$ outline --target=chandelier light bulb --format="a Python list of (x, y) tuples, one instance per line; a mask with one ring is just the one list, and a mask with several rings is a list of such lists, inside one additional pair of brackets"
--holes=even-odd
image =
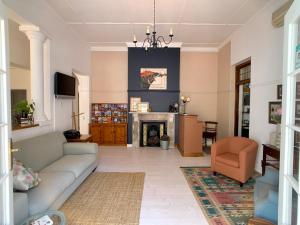
[(148, 34), (146, 35), (150, 34), (150, 28), (151, 27), (147, 26), (146, 34)]
[(133, 42), (136, 43), (137, 42), (136, 35), (134, 35), (133, 38)]
[(170, 31), (169, 35), (172, 36), (173, 36), (173, 30), (174, 29), (170, 28)]

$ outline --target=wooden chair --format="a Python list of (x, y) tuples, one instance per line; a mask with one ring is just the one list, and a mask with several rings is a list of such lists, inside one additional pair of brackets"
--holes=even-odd
[(211, 139), (213, 144), (215, 141), (216, 143), (217, 135), (217, 127), (218, 123), (213, 121), (205, 121), (205, 125), (203, 134), (203, 138), (205, 143), (205, 147), (207, 147), (207, 139)]

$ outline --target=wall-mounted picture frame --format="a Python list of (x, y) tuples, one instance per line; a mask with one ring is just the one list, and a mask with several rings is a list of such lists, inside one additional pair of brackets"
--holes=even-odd
[(138, 104), (138, 112), (143, 112), (144, 113), (149, 111), (149, 102), (142, 102)]
[(153, 90), (166, 90), (167, 88), (167, 68), (141, 68), (140, 71), (140, 85), (142, 89)]
[(133, 112), (137, 112), (138, 110), (138, 104), (141, 103), (141, 97), (130, 97), (130, 111)]
[(277, 85), (277, 98), (278, 100), (282, 100), (282, 85), (280, 84), (281, 85)]
[(282, 102), (269, 102), (269, 123), (272, 124), (279, 124), (281, 123), (282, 107)]
[(300, 119), (300, 101), (296, 101), (295, 108), (295, 119)]
[(300, 82), (296, 82), (296, 99), (300, 99)]

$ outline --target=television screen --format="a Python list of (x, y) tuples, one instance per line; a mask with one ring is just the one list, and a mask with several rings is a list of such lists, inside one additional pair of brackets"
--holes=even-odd
[(55, 86), (54, 84), (55, 93), (56, 97), (75, 97), (75, 78), (58, 72), (57, 73), (56, 71), (54, 81), (55, 79)]

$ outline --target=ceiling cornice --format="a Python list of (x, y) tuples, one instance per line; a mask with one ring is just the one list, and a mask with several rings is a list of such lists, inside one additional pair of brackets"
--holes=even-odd
[(216, 47), (182, 47), (181, 50), (181, 52), (217, 52), (220, 50)]
[[(132, 46), (125, 47), (119, 46), (94, 46), (90, 48), (92, 52), (98, 52), (96, 51), (105, 52), (126, 52), (128, 51), (128, 47), (134, 47)], [(215, 53), (219, 51), (220, 50), (216, 47), (179, 47), (181, 52), (215, 52)]]
[(124, 47), (120, 46), (93, 46), (90, 48), (92, 52), (96, 51), (109, 52), (121, 52), (128, 51), (128, 49), (125, 45)]
[[(89, 22), (68, 22), (69, 25), (148, 25), (152, 26), (154, 24), (151, 22), (142, 22), (138, 23), (132, 22), (95, 22), (91, 21)], [(184, 22), (172, 23), (159, 23), (159, 22), (155, 24), (158, 25), (175, 25), (194, 26), (242, 26), (245, 24), (235, 23), (188, 23)]]

